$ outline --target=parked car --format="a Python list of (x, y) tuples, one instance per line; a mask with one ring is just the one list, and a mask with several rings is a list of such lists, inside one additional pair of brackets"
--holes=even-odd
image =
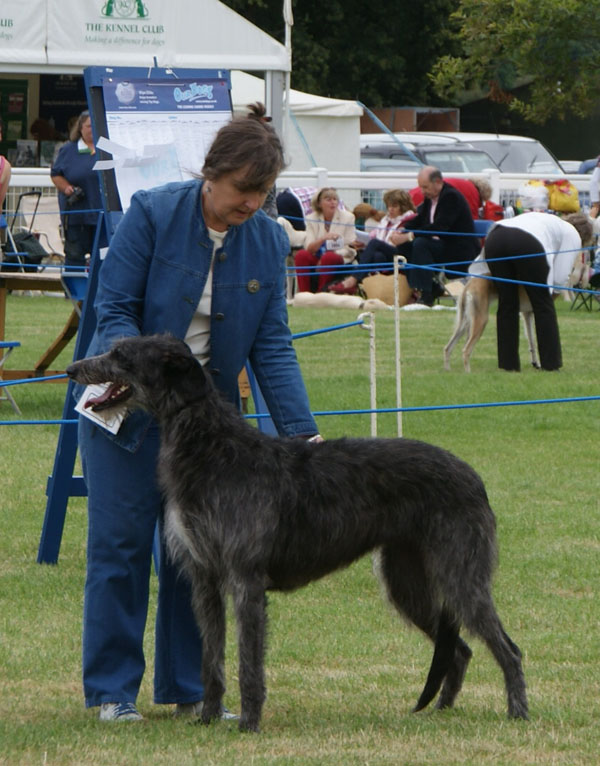
[(426, 164), (436, 165), (444, 172), (480, 172), (488, 168), (497, 168), (506, 173), (526, 173), (534, 175), (544, 175), (564, 172), (559, 162), (543, 144), (534, 138), (504, 134), (453, 132), (424, 132), (397, 132), (393, 136), (386, 134), (362, 134), (361, 139), (361, 156), (415, 157)]
[(400, 162), (406, 165), (406, 170), (417, 170), (422, 165), (434, 165), (447, 173), (456, 172), (461, 173), (478, 172), (498, 166), (487, 152), (451, 138), (447, 139), (441, 135), (431, 138), (431, 134), (409, 133), (395, 134), (397, 140), (386, 134), (379, 134), (362, 134), (361, 139), (361, 164), (368, 161), (375, 167), (375, 160), (386, 160), (385, 167), (381, 161), (378, 170), (392, 170), (400, 168)]

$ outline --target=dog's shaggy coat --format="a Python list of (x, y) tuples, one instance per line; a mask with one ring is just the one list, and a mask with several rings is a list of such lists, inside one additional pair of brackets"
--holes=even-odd
[(527, 718), (527, 703), (520, 651), (504, 631), (491, 600), (491, 578), (496, 557), (495, 522), (481, 479), (470, 466), (439, 447), (407, 439), (336, 439), (317, 444), (267, 436), (245, 422), (235, 408), (224, 401), (184, 343), (169, 336), (125, 338), (104, 355), (74, 363), (67, 370), (72, 379), (82, 383), (113, 382), (110, 393), (93, 405), (98, 410), (120, 402), (150, 411), (161, 424), (160, 481), (165, 494), (165, 526), (169, 551), (192, 583), (193, 605), (204, 640), (203, 673), (205, 692), (202, 720), (206, 722), (219, 716), (224, 692), (225, 595), (231, 592), (238, 626), (241, 730), (258, 730), (265, 693), (264, 666), (266, 615), (265, 590), (292, 590), (354, 561), (368, 551), (379, 549), (382, 575), (390, 600), (399, 612), (431, 638), (435, 645), (430, 673), (415, 710), (425, 707), (442, 687), (437, 707), (451, 707), (459, 691), (472, 652), (458, 633), (462, 625), (485, 641), (504, 673), (509, 717)]

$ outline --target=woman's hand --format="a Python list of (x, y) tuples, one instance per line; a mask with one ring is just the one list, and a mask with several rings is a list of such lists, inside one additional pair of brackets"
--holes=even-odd
[(310, 243), (305, 247), (308, 251), (314, 254), (323, 246), (329, 237), (325, 236)]
[(410, 231), (408, 232), (403, 230), (401, 231), (395, 231), (391, 233), (390, 238), (391, 242), (396, 246), (398, 246), (414, 240), (414, 233)]

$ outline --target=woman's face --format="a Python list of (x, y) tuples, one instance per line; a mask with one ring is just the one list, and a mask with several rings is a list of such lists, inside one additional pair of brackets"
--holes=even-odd
[(398, 202), (393, 202), (387, 206), (388, 215), (390, 218), (394, 218), (400, 215), (400, 206)]
[(338, 196), (327, 192), (326, 194), (322, 195), (319, 202), (323, 216), (325, 220), (331, 220), (334, 215), (338, 205)]
[(218, 231), (224, 231), (230, 226), (240, 225), (253, 216), (262, 206), (270, 189), (274, 183), (274, 179), (260, 189), (247, 189), (248, 175), (246, 168), (227, 173), (215, 180), (206, 180), (203, 187), (203, 213), (208, 226)]
[(91, 123), (91, 118), (87, 117), (81, 124), (81, 133), (83, 141), (87, 144), (93, 143), (93, 139)]

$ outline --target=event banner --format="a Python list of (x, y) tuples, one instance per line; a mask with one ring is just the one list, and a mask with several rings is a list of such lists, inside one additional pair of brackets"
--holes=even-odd
[(116, 77), (103, 80), (103, 94), (108, 136), (98, 141), (98, 147), (114, 156), (111, 161), (102, 160), (95, 164), (98, 169), (114, 168), (122, 207), (126, 211), (132, 194), (139, 189), (157, 186), (168, 182), (190, 178), (200, 173), (206, 153), (218, 129), (231, 120), (232, 112), (228, 73), (216, 72), (223, 76), (212, 79), (173, 79), (126, 80)]

